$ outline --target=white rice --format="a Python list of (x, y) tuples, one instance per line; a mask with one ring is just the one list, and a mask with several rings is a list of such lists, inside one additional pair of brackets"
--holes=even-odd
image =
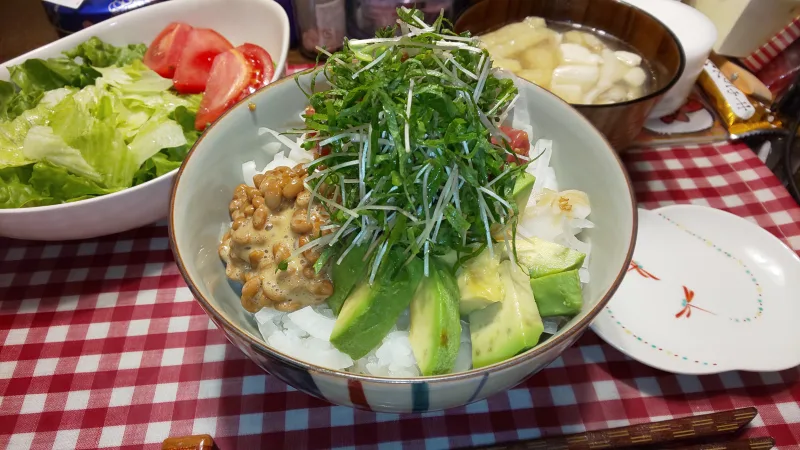
[(417, 377), (421, 375), (411, 348), (408, 329), (410, 322), (409, 312), (405, 311), (398, 319), (397, 323), (382, 341), (380, 345), (362, 358), (356, 361), (352, 367), (346, 369), (351, 372), (378, 376), (393, 377)]
[(292, 313), (285, 313), (269, 308), (264, 308), (255, 314), (261, 334), (269, 345), (280, 352), (297, 357), (309, 363), (333, 369), (343, 369), (353, 366), (353, 360), (347, 355), (334, 348), (329, 341), (331, 331), (335, 322), (332, 312), (325, 304), (314, 307), (307, 307)]
[[(266, 307), (254, 315), (266, 344), (281, 352), (309, 363), (332, 369), (362, 374), (389, 377), (416, 377), (421, 375), (410, 345), (408, 330), (410, 321), (408, 310), (401, 315), (397, 323), (377, 347), (364, 357), (354, 361), (351, 357), (335, 348), (329, 341), (335, 322), (334, 314), (326, 304), (310, 306), (291, 313), (285, 313)], [(588, 265), (591, 245), (575, 237), (584, 229), (594, 227), (586, 217), (589, 213), (588, 208), (575, 217), (568, 217), (556, 212), (549, 214), (532, 214), (538, 202), (548, 190), (558, 192), (556, 175), (550, 164), (553, 147), (552, 141), (540, 139), (533, 146), (530, 155), (534, 157), (542, 153), (539, 158), (528, 166), (527, 171), (536, 177), (531, 197), (519, 224), (518, 232), (524, 236), (546, 239), (585, 253), (587, 258), (579, 272), (583, 284), (589, 282)], [(293, 143), (281, 135), (280, 143), (272, 142), (265, 145), (264, 149), (273, 160), (261, 170), (257, 170), (255, 162), (246, 162), (242, 167), (244, 180), (251, 185), (253, 174), (266, 172), (280, 166), (293, 166), (313, 160), (311, 153), (299, 147), (302, 137)], [(462, 372), (471, 369), (471, 348), (469, 324), (462, 321), (461, 343), (453, 371)], [(544, 333), (550, 335), (555, 334), (564, 321), (559, 318), (544, 318)], [(518, 123), (523, 117), (517, 116), (513, 125), (527, 131), (529, 136), (533, 136), (531, 129)], [(260, 134), (269, 134), (278, 138), (273, 130), (261, 129)], [(290, 148), (289, 152), (281, 151), (282, 144)]]
[(472, 368), (472, 353), (470, 331), (469, 323), (462, 320), (461, 322), (462, 332), (460, 338), (460, 344), (459, 351), (453, 369), (454, 373), (467, 371)]

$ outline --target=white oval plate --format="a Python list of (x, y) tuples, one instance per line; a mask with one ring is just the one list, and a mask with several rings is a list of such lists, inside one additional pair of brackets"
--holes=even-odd
[(609, 344), (631, 357), (647, 365), (670, 372), (686, 374), (707, 374), (735, 370), (758, 371), (779, 371), (800, 365), (800, 257), (774, 236), (751, 222), (721, 210), (696, 205), (674, 205), (651, 211), (638, 209), (639, 228), (633, 261), (619, 289), (592, 325), (592, 329)]

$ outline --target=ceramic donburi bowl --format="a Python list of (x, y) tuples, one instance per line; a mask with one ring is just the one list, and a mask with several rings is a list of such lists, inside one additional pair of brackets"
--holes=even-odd
[[(592, 242), (592, 249), (589, 268), (592, 281), (584, 287), (584, 309), (554, 336), (535, 348), (501, 363), (466, 372), (434, 377), (402, 379), (355, 375), (314, 366), (272, 349), (262, 339), (253, 316), (242, 308), (239, 297), (227, 281), (224, 266), (218, 255), (218, 244), (223, 231), (231, 223), (228, 208), (235, 187), (243, 182), (242, 163), (255, 160), (257, 167), (264, 167), (270, 159), (262, 147), (273, 138), (257, 133), (261, 126), (280, 131), (302, 127), (300, 115), (306, 106), (306, 97), (290, 77), (267, 87), (235, 106), (213, 125), (196, 144), (179, 171), (173, 193), (170, 216), (170, 240), (180, 271), (203, 308), (231, 342), (262, 368), (299, 390), (337, 404), (394, 413), (420, 412), (461, 406), (511, 388), (546, 366), (573, 344), (603, 307), (618, 286), (630, 262), (636, 233), (636, 212), (631, 186), (618, 157), (596, 129), (576, 111), (554, 95), (530, 83), (521, 83), (522, 94), (519, 101), (527, 103), (533, 135), (554, 140), (554, 151), (551, 163), (557, 174), (561, 189), (579, 189), (588, 193), (592, 206), (591, 220), (596, 224), (581, 237)], [(306, 73), (298, 81), (307, 91), (312, 74)]]

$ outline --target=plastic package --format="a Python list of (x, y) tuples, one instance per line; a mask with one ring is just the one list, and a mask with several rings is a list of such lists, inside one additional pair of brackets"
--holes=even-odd
[(780, 120), (764, 105), (745, 94), (732, 83), (719, 69), (714, 63), (709, 60), (705, 64), (704, 69), (699, 78), (698, 82), (720, 119), (726, 127), (733, 138), (741, 137), (749, 133), (780, 128), (782, 125)]

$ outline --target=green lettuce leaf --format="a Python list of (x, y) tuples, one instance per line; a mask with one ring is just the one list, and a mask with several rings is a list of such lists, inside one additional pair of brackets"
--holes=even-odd
[(55, 166), (51, 164), (39, 162), (34, 165), (29, 181), (32, 187), (37, 191), (43, 194), (57, 202), (63, 202), (116, 192), (122, 188), (105, 188), (94, 182), (84, 177), (72, 174), (64, 168)]
[[(57, 105), (51, 117), (50, 124), (54, 133), (61, 137), (68, 146), (79, 150), (84, 160), (100, 174), (102, 183), (109, 188), (129, 187), (139, 165), (135, 155), (128, 147), (121, 132), (117, 129), (110, 97), (101, 92), (95, 87), (89, 87), (65, 99)], [(74, 166), (63, 165), (66, 169), (75, 170)]]
[(46, 161), (65, 168), (74, 173), (99, 182), (102, 177), (86, 160), (78, 149), (69, 146), (62, 137), (54, 134), (52, 128), (45, 126), (34, 126), (27, 133), (23, 146), (23, 152), (25, 157), (32, 161)]
[(171, 90), (172, 82), (159, 76), (140, 62), (145, 50), (143, 44), (117, 48), (94, 38), (67, 52), (65, 57), (42, 60), (33, 59), (9, 68), (12, 83), (0, 82), (0, 208), (13, 208), (69, 202), (106, 194), (148, 181), (177, 169), (200, 134), (194, 128), (195, 115), (202, 95), (179, 96)]
[(13, 120), (25, 111), (36, 106), (44, 95), (42, 91), (37, 91), (29, 93), (18, 92), (12, 83), (4, 81), (0, 81), (0, 121)]
[[(182, 160), (190, 147), (185, 146), (175, 149), (164, 149), (146, 161), (138, 170), (134, 177), (134, 185), (138, 185), (151, 180), (168, 173), (180, 167)], [(183, 154), (183, 157), (176, 156), (176, 151)]]
[(177, 147), (163, 149), (144, 162), (137, 172), (134, 177), (134, 186), (161, 176), (179, 168), (189, 151), (196, 141), (200, 134), (194, 127), (195, 118), (195, 114), (191, 112), (185, 106), (178, 106), (169, 117), (181, 126), (187, 144)]
[(119, 88), (122, 93), (126, 93), (151, 94), (164, 92), (170, 89), (173, 84), (171, 80), (160, 76), (155, 72), (151, 70), (140, 61), (135, 61), (129, 65), (122, 67), (95, 68), (101, 73), (102, 77), (96, 81), (96, 85), (100, 87), (108, 85)]
[(153, 156), (162, 149), (184, 146), (187, 142), (182, 128), (178, 123), (163, 116), (154, 115), (139, 129), (138, 133), (130, 144), (130, 149), (136, 157), (137, 166)]
[(42, 193), (29, 183), (32, 174), (33, 164), (24, 166), (0, 169), (0, 209), (17, 208), (35, 206), (39, 206), (57, 203), (57, 201)]
[[(65, 56), (46, 59), (30, 59), (18, 65), (8, 67), (11, 80), (18, 88), (7, 82), (0, 83), (0, 119), (11, 120), (25, 110), (36, 106), (43, 93), (51, 90), (69, 86), (78, 88), (93, 85), (101, 73), (98, 69), (115, 65), (122, 66), (133, 64), (144, 65), (140, 62), (147, 48), (144, 44), (131, 45), (120, 47), (105, 43), (96, 37), (92, 38), (71, 50), (64, 52)], [(150, 76), (146, 82), (155, 83), (155, 78)]]
[(52, 90), (68, 86), (75, 87), (81, 87), (92, 85), (100, 73), (89, 66), (80, 64), (70, 59), (61, 57), (44, 60), (40, 59), (30, 59), (17, 66), (12, 66), (8, 68), (11, 80), (18, 86), (23, 93), (30, 94)]
[[(196, 113), (183, 106), (178, 106), (172, 113), (170, 117), (178, 123), (182, 128), (189, 147), (193, 146), (196, 141), (202, 132), (197, 131), (194, 125), (195, 123)], [(186, 155), (183, 154), (180, 159), (182, 160)], [(197, 111), (196, 107), (193, 111)]]
[(97, 37), (93, 37), (69, 51), (64, 52), (67, 57), (72, 58), (80, 57), (90, 65), (95, 67), (122, 66), (129, 64), (134, 61), (143, 59), (144, 54), (147, 49), (146, 44), (133, 44), (125, 46), (115, 46), (104, 42)]
[(69, 173), (66, 169), (44, 162), (19, 167), (0, 169), (0, 209), (16, 208), (48, 205), (79, 200), (112, 193), (120, 189), (107, 189), (84, 177)]
[(26, 157), (23, 151), (24, 142), (28, 132), (33, 126), (43, 126), (48, 123), (54, 106), (75, 89), (63, 88), (47, 92), (37, 106), (22, 112), (19, 116), (10, 121), (0, 121), (0, 169), (8, 167), (16, 167), (31, 164), (33, 161)]
[(0, 118), (7, 120), (8, 116), (7, 110), (8, 111), (10, 102), (12, 101), (16, 93), (14, 85), (6, 81), (0, 81)]

